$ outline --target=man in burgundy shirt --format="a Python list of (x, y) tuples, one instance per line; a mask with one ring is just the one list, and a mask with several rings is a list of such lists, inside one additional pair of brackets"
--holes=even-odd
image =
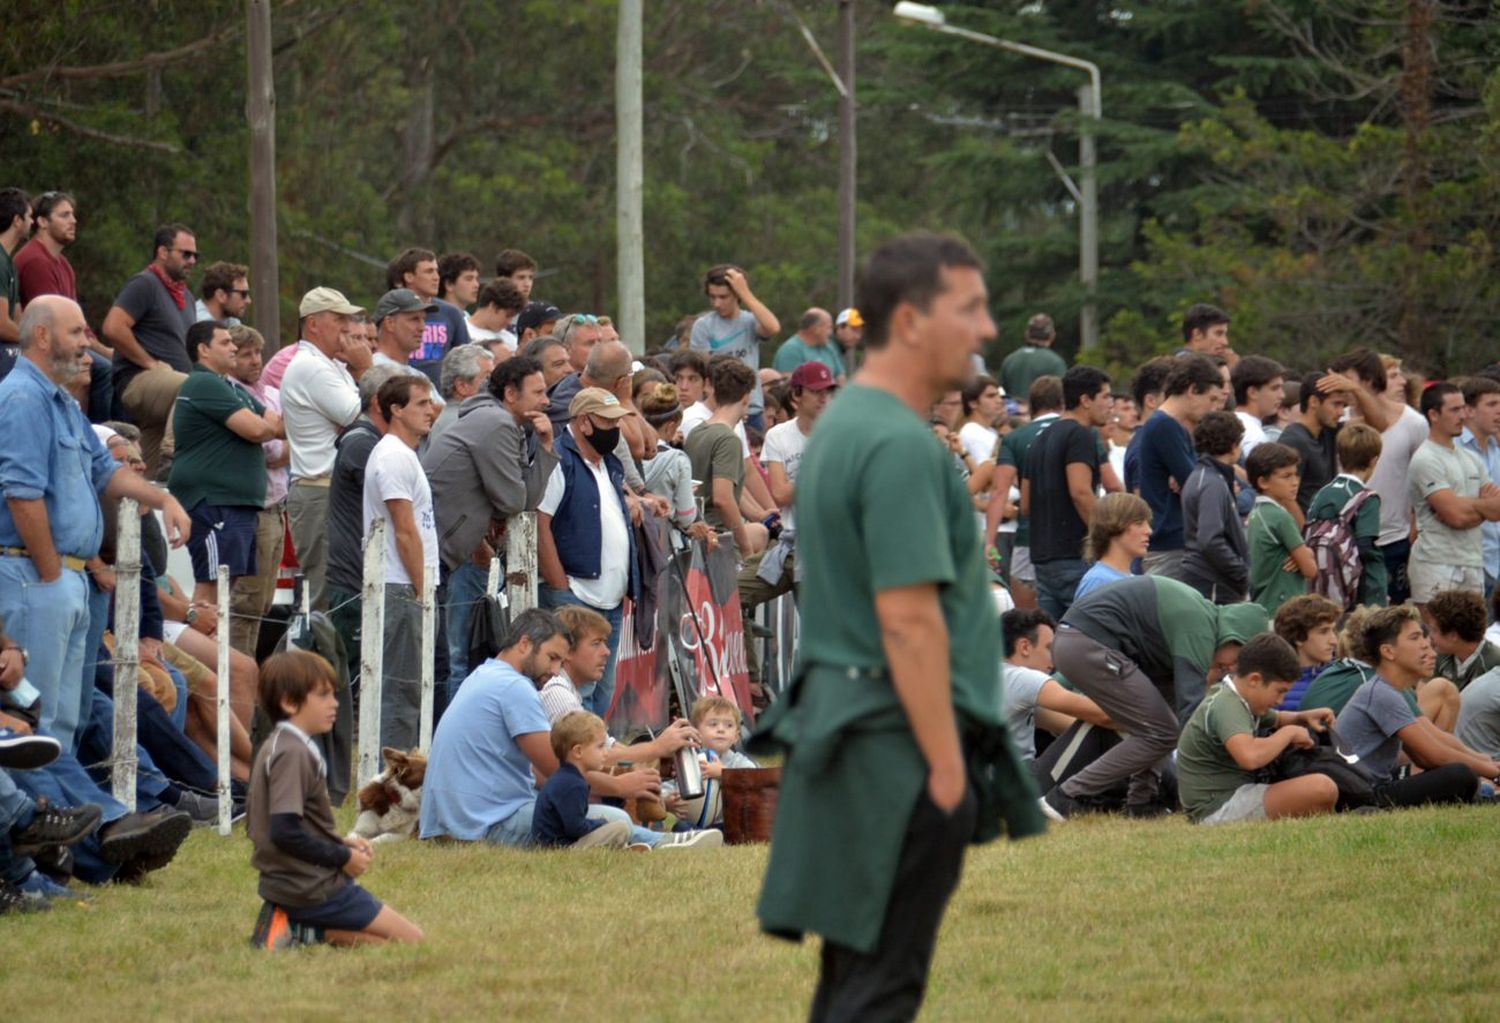
[[(49, 191), (33, 199), (34, 235), (14, 256), (22, 308), (41, 295), (57, 294), (78, 301), (75, 272), (62, 250), (76, 241), (77, 229), (76, 203), (72, 195), (59, 191)], [(115, 406), (110, 358), (113, 354), (89, 330), (89, 377), (78, 384), (87, 387), (86, 411), (92, 422), (121, 418)]]

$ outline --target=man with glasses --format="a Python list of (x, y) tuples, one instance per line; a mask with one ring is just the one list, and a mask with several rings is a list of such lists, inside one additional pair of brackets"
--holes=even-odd
[(248, 280), (248, 267), (223, 261), (212, 264), (205, 270), (201, 285), (202, 297), (196, 302), (196, 322), (211, 320), (219, 322), (226, 328), (240, 325), (251, 301)]
[(161, 465), (164, 435), (178, 391), (192, 369), (186, 346), (186, 332), (196, 318), (196, 300), (187, 287), (187, 275), (198, 259), (194, 233), (182, 224), (168, 224), (158, 229), (153, 240), (153, 262), (126, 282), (105, 319), (102, 332), (115, 348), (114, 379), (117, 396), (125, 412), (142, 430), (142, 449), (151, 478), (157, 476)]
[(554, 329), (554, 335), (560, 342), (568, 357), (571, 372), (548, 387), (549, 416), (559, 430), (569, 422), (568, 408), (573, 397), (587, 386), (599, 386), (614, 392), (614, 380), (588, 383), (583, 380), (591, 355), (602, 337), (597, 317), (589, 314), (571, 314), (558, 321)]

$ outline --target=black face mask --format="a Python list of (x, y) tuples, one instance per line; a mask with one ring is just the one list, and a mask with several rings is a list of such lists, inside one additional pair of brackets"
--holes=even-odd
[(606, 453), (612, 453), (619, 443), (621, 432), (619, 427), (604, 429), (594, 425), (591, 433), (588, 437), (589, 442), (596, 452), (602, 455)]

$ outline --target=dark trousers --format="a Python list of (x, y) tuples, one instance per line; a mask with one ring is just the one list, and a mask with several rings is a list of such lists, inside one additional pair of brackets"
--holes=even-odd
[(1404, 538), (1393, 543), (1378, 547), (1386, 564), (1388, 583), (1388, 595), (1391, 605), (1403, 604), (1410, 599), (1411, 591), (1408, 573), (1408, 564), (1411, 547), (1410, 541)]
[(1407, 807), (1431, 804), (1472, 802), (1478, 790), (1479, 778), (1470, 768), (1462, 764), (1448, 764), (1438, 768), (1422, 772), (1378, 788), (1377, 795), (1380, 804), (1396, 807)]
[(951, 815), (943, 813), (928, 797), (924, 787), (907, 826), (894, 884), (876, 951), (866, 954), (825, 940), (822, 950), (819, 977), (808, 1018), (815, 1023), (906, 1021), (915, 1018), (923, 999), (937, 934), (948, 900), (959, 883), (965, 849), (973, 833), (977, 809), (972, 789), (967, 790), (962, 801)]

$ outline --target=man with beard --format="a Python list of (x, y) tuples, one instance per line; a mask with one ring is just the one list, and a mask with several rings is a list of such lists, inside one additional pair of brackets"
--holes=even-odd
[[(468, 639), (473, 608), (485, 591), (489, 564), (498, 546), (498, 527), (512, 516), (537, 507), (557, 462), (541, 364), (528, 356), (518, 356), (500, 364), (490, 375), (487, 389), (463, 401), (454, 423), (430, 444), (422, 460), (436, 506), (441, 563), (447, 576), (446, 589), (449, 660), (448, 695), (451, 700), (468, 673)], [(535, 446), (528, 444), (529, 435), (538, 439)]]
[(156, 478), (161, 461), (163, 438), (177, 393), (192, 368), (186, 344), (186, 331), (196, 321), (196, 301), (186, 285), (189, 270), (199, 259), (193, 232), (181, 224), (168, 224), (158, 229), (154, 238), (152, 263), (127, 281), (104, 320), (103, 333), (115, 349), (113, 368), (116, 393), (125, 412), (142, 430), (142, 449), (150, 478)]
[(861, 275), (858, 298), (868, 355), (855, 380), (820, 419), (799, 469), (796, 515), (804, 573), (801, 668), (790, 692), (764, 715), (755, 748), (787, 752), (769, 864), (758, 911), (763, 930), (790, 939), (812, 930), (824, 938), (812, 1020), (911, 1019), (920, 1007), (943, 910), (958, 882), (967, 844), (999, 836), (1003, 821), (1013, 837), (1038, 832), (1044, 826), (1033, 789), (1014, 752), (1002, 717), (1001, 637), (969, 494), (925, 420), (935, 400), (972, 378), (972, 356), (994, 335), (980, 261), (966, 244), (950, 237), (915, 235), (894, 239), (872, 254)]

